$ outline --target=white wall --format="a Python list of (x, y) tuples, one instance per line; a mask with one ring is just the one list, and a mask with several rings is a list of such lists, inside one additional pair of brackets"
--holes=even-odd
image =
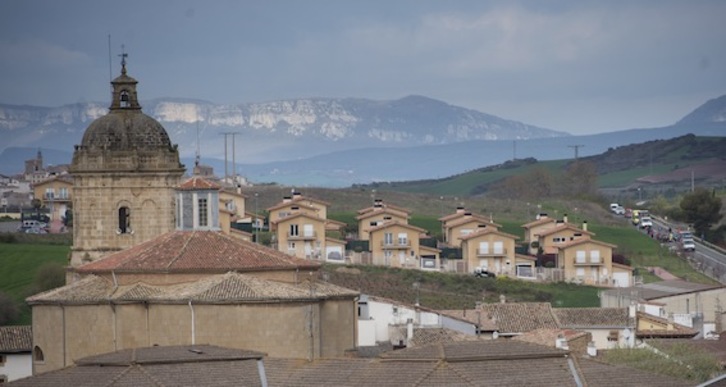
[(7, 376), (9, 382), (11, 381), (31, 376), (32, 374), (32, 355), (29, 353), (23, 353), (21, 354), (4, 354), (6, 361), (4, 365), (0, 365), (0, 374)]

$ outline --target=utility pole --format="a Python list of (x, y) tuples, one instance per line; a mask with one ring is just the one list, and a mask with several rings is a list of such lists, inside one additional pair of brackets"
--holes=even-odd
[(579, 157), (579, 148), (584, 147), (584, 145), (568, 145), (569, 148), (573, 148), (574, 150), (574, 154), (576, 162), (577, 161)]
[(232, 137), (232, 158), (234, 175), (233, 175), (236, 180), (236, 171), (235, 148), (235, 136), (240, 133), (236, 132), (224, 132), (220, 135), (224, 135), (224, 144), (225, 152), (224, 150), (225, 162), (225, 175), (224, 179), (226, 183), (229, 176), (228, 165), (228, 144), (227, 137), (231, 135)]

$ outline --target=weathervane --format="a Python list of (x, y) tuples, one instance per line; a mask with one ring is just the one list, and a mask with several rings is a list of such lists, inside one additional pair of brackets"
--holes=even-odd
[(118, 56), (122, 58), (121, 64), (122, 66), (122, 74), (126, 74), (126, 70), (125, 66), (126, 64), (126, 59), (128, 56), (128, 55), (125, 51), (125, 45), (121, 44), (122, 53), (118, 55)]

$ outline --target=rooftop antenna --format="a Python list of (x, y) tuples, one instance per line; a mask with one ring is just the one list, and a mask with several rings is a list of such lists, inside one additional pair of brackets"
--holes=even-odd
[(200, 163), (200, 144), (199, 125), (199, 121), (197, 118), (196, 123), (196, 146), (195, 163), (195, 167), (198, 167)]
[[(109, 70), (109, 83), (113, 81), (112, 74), (112, 62), (111, 41), (111, 36), (112, 35), (108, 34), (108, 50)], [(110, 85), (112, 94), (113, 94), (113, 85)]]

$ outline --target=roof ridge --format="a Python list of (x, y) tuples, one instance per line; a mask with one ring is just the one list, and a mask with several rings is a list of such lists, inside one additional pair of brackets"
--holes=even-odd
[(187, 238), (183, 245), (179, 251), (176, 257), (175, 257), (166, 265), (166, 269), (168, 269), (181, 258), (181, 257), (185, 251), (188, 245), (193, 239), (193, 238), (197, 231), (193, 230)]

